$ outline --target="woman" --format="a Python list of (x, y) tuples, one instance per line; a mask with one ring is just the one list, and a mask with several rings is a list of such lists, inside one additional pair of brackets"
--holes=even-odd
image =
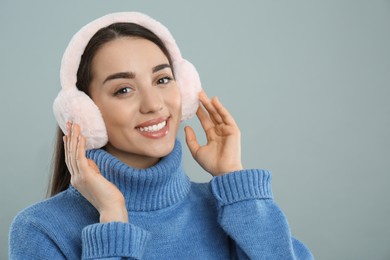
[[(243, 170), (240, 155), (240, 131), (229, 113), (215, 97), (211, 101), (200, 88), (200, 82), (194, 67), (182, 58), (179, 50), (167, 29), (149, 17), (138, 13), (118, 13), (105, 16), (87, 25), (74, 36), (64, 55), (61, 70), (61, 81), (63, 88), (55, 102), (54, 111), (62, 131), (59, 131), (54, 175), (52, 181), (51, 198), (30, 207), (18, 214), (12, 225), (10, 235), (10, 259), (243, 259), (312, 259), (311, 253), (302, 243), (292, 237), (285, 217), (273, 201), (270, 184), (270, 173), (263, 170)], [(181, 144), (176, 138), (180, 121), (194, 114), (194, 108), (207, 137), (207, 145), (198, 145), (194, 131), (189, 127), (185, 128), (186, 142), (195, 160), (214, 177), (210, 183), (191, 183), (181, 167)], [(201, 104), (198, 109), (198, 97)]]

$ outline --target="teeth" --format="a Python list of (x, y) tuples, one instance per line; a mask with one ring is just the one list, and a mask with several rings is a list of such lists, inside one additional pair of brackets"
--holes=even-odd
[(146, 131), (144, 132), (153, 132), (161, 130), (162, 128), (166, 126), (166, 121), (164, 121), (158, 124), (145, 127), (142, 127), (138, 129), (142, 132)]

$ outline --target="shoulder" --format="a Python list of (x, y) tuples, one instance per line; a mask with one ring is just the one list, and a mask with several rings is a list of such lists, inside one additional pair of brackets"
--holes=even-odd
[[(75, 259), (80, 250), (81, 240), (80, 236), (82, 228), (95, 221), (96, 214), (93, 214), (93, 207), (83, 198), (74, 191), (69, 189), (57, 195), (32, 205), (26, 208), (16, 215), (10, 227), (9, 240), (9, 253), (12, 259), (23, 259), (27, 257), (33, 259), (60, 259), (67, 258)], [(87, 213), (92, 211), (92, 215)]]
[(57, 225), (59, 227), (69, 222), (70, 216), (81, 215), (80, 213), (86, 210), (91, 210), (88, 202), (83, 198), (70, 189), (66, 190), (52, 197), (32, 205), (24, 209), (16, 215), (11, 225), (11, 229), (10, 230), (11, 234), (22, 229), (32, 228), (36, 230), (47, 231), (49, 226), (53, 226)]
[(57, 211), (61, 209), (63, 212), (63, 207), (75, 201), (79, 200), (79, 196), (70, 189), (68, 189), (52, 197), (46, 199), (37, 203), (31, 205), (19, 212), (15, 219), (43, 218), (49, 215), (53, 215), (57, 214)]

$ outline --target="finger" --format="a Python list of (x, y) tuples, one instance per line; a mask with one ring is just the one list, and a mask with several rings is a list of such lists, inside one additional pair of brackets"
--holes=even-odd
[(214, 106), (211, 100), (209, 99), (204, 91), (201, 91), (200, 95), (199, 93), (199, 99), (204, 107), (205, 107), (210, 116), (211, 120), (213, 121), (215, 125), (223, 123), (223, 121), (221, 117)]
[(69, 159), (71, 166), (73, 170), (73, 174), (77, 174), (79, 173), (76, 160), (77, 154), (77, 150), (79, 131), (79, 126), (76, 124), (72, 124), (71, 130), (70, 143), (70, 148)]
[(193, 130), (190, 126), (187, 126), (183, 129), (185, 130), (186, 142), (193, 157), (195, 157), (195, 156), (197, 152), (200, 147), (200, 146), (196, 138), (196, 136)]
[(221, 117), (224, 123), (228, 125), (236, 125), (236, 123), (234, 119), (228, 111), (222, 104), (217, 97), (215, 97), (212, 102), (218, 113)]
[(85, 170), (88, 166), (88, 161), (86, 157), (86, 142), (85, 138), (81, 135), (78, 136), (78, 141), (76, 153), (76, 163), (78, 171), (78, 172), (83, 173), (81, 172), (86, 172)]
[(71, 138), (70, 139), (71, 133), (71, 123), (68, 122), (67, 125), (67, 135), (65, 137), (66, 142), (65, 144), (66, 162), (68, 169), (71, 174), (73, 174), (74, 171), (70, 160), (71, 156), (70, 146)]
[(202, 106), (199, 106), (197, 111), (196, 114), (201, 124), (203, 129), (204, 129), (206, 133), (206, 135), (209, 129), (214, 127), (215, 126), (211, 119), (210, 119), (209, 115)]
[[(63, 137), (64, 149), (65, 159), (65, 163), (69, 170), (68, 158), (67, 143), (67, 138), (65, 134)], [(72, 173), (69, 169), (70, 174), (72, 174)]]

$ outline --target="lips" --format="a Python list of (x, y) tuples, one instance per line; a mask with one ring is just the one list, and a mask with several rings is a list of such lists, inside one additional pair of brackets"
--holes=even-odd
[(164, 126), (165, 127), (167, 122), (165, 121), (164, 120), (163, 122), (156, 124), (144, 127), (140, 127), (139, 130), (142, 132), (146, 131), (147, 132), (153, 132), (161, 130)]
[(137, 126), (136, 127), (136, 131), (137, 129), (139, 133), (145, 137), (155, 139), (163, 137), (167, 135), (169, 131), (169, 118), (167, 117), (160, 117), (162, 118), (153, 119), (145, 122)]

